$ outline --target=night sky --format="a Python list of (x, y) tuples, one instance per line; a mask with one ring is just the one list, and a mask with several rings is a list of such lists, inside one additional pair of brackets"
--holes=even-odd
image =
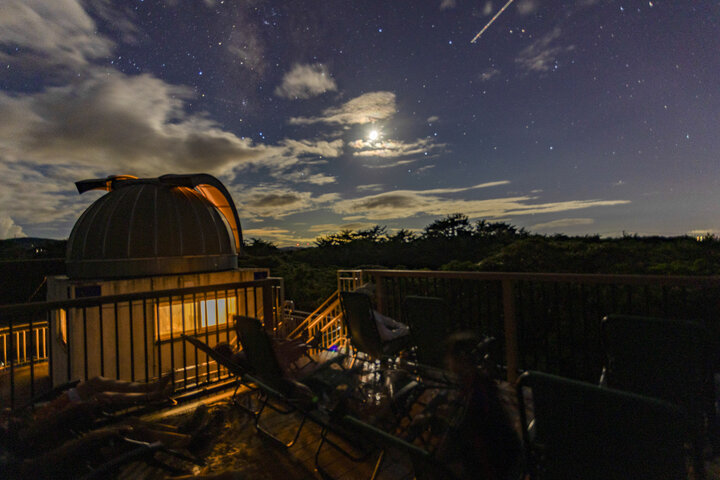
[(470, 43), (506, 1), (430, 0), (282, 1), (158, 0), (0, 0), (0, 238), (27, 236), (66, 238), (79, 214), (103, 192), (77, 194), (73, 181), (119, 174), (155, 177), (167, 173), (211, 173), (225, 183), (235, 199), (246, 238), (263, 238), (281, 246), (311, 243), (319, 235), (373, 226), (420, 229), (442, 215), (462, 212), (474, 220), (506, 221), (538, 233), (680, 235), (720, 231), (720, 1), (588, 0), (567, 1), (515, 0), (475, 42)]

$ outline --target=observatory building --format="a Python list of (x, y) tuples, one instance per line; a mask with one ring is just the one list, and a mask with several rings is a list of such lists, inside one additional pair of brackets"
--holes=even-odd
[[(267, 278), (267, 269), (238, 269), (238, 255), (242, 248), (242, 231), (235, 205), (227, 190), (219, 180), (207, 174), (165, 175), (158, 178), (142, 178), (119, 176), (76, 182), (78, 191), (103, 190), (108, 192), (89, 206), (77, 221), (68, 240), (66, 256), (67, 275), (48, 279), (48, 301), (93, 297), (138, 294), (139, 302), (105, 302), (98, 308), (59, 310), (51, 319), (52, 378), (55, 385), (76, 378), (91, 377), (108, 371), (118, 378), (133, 380), (157, 376), (170, 365), (188, 365), (180, 334), (213, 333), (212, 337), (220, 338), (217, 332), (223, 329), (223, 339), (227, 338), (232, 314), (247, 312), (262, 316), (262, 302), (254, 292), (216, 289), (185, 295), (178, 289), (234, 284)], [(145, 302), (143, 294), (154, 292), (153, 298)], [(191, 377), (199, 372), (188, 372)]]

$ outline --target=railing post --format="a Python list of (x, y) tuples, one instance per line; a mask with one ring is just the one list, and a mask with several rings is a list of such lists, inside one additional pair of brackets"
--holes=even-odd
[(504, 318), (504, 326), (506, 353), (507, 377), (507, 382), (514, 383), (517, 379), (520, 367), (519, 362), (519, 353), (517, 337), (517, 327), (514, 292), (514, 287), (515, 281), (506, 279), (502, 281), (503, 308)]
[(273, 281), (268, 279), (263, 282), (262, 290), (263, 308), (263, 323), (266, 331), (272, 334), (275, 329), (275, 324), (273, 294)]
[(375, 275), (376, 287), (376, 301), (377, 305), (376, 306), (379, 312), (385, 314), (384, 306), (385, 300), (385, 291), (383, 279), (382, 275)]

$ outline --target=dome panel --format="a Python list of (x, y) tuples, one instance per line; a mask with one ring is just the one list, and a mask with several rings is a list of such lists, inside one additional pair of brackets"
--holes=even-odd
[[(140, 258), (147, 258), (156, 256), (157, 251), (157, 247), (154, 235), (149, 236), (147, 230), (141, 227), (145, 225), (153, 225), (157, 223), (156, 213), (157, 207), (155, 203), (157, 191), (153, 188), (144, 187), (137, 197), (137, 206), (133, 210), (130, 230), (128, 244), (133, 245), (134, 255)], [(162, 232), (162, 227), (157, 229)]]
[(237, 267), (236, 237), (226, 220), (224, 214), (201, 193), (190, 187), (164, 182), (160, 179), (125, 179), (113, 182), (112, 177), (103, 182), (103, 188), (111, 191), (91, 204), (76, 223), (68, 241), (66, 262), (69, 276), (73, 278), (115, 278), (225, 270)]

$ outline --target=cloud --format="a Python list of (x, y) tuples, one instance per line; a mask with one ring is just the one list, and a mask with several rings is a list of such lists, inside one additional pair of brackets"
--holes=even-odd
[(16, 225), (13, 219), (9, 216), (0, 214), (0, 239), (17, 238), (26, 236), (23, 231), (22, 227)]
[(336, 182), (336, 177), (322, 173), (311, 173), (310, 169), (306, 168), (301, 170), (289, 173), (282, 173), (282, 179), (297, 183), (308, 183), (316, 185), (322, 185), (334, 183)]
[(590, 225), (594, 224), (594, 219), (590, 218), (565, 218), (563, 219), (559, 219), (543, 223), (539, 223), (534, 225), (529, 226), (528, 229), (533, 230), (553, 230), (562, 229), (567, 227), (571, 227), (585, 225)]
[(138, 44), (142, 35), (139, 29), (134, 22), (137, 20), (135, 12), (130, 4), (123, 5), (119, 2), (113, 2), (113, 0), (92, 0), (83, 2), (83, 7), (91, 14), (95, 17), (100, 19), (104, 27), (114, 32), (120, 37), (122, 41), (128, 44)]
[(363, 124), (385, 119), (390, 117), (396, 113), (396, 97), (394, 93), (385, 91), (377, 91), (364, 94), (349, 101), (338, 107), (332, 107), (323, 111), (322, 116), (318, 117), (292, 117), (289, 122), (290, 124), (301, 125), (305, 125), (317, 123), (338, 124), (342, 125)]
[(352, 222), (354, 223), (330, 224), (320, 224), (314, 225), (308, 228), (308, 232), (313, 232), (321, 234), (326, 234), (335, 233), (344, 230), (358, 231), (359, 230), (368, 229), (374, 227), (376, 224), (368, 222)]
[(445, 215), (455, 212), (462, 212), (473, 218), (504, 218), (523, 215), (562, 212), (595, 207), (620, 205), (630, 203), (626, 200), (573, 200), (562, 202), (541, 203), (536, 201), (537, 197), (524, 196), (478, 200), (458, 199), (447, 196), (450, 194), (508, 183), (509, 182), (492, 182), (471, 187), (420, 191), (401, 190), (336, 202), (332, 207), (335, 212), (345, 216), (344, 219), (350, 221), (363, 220), (380, 220), (406, 218), (418, 215), (430, 215), (434, 216)]
[[(94, 175), (94, 170), (86, 168), (74, 170), (49, 167), (39, 171), (32, 166), (20, 163), (0, 161), (0, 176), (2, 183), (0, 190), (0, 218), (12, 217), (14, 224), (33, 236), (66, 236), (72, 224), (87, 206), (88, 200), (98, 196), (94, 192), (86, 195), (87, 198), (81, 198), (74, 189), (73, 181)], [(32, 225), (32, 232), (28, 232), (27, 225)]]
[(479, 79), (482, 81), (488, 81), (500, 74), (502, 72), (498, 69), (493, 67), (487, 69), (479, 75)]
[[(229, 23), (228, 27), (241, 24), (242, 28), (228, 28), (229, 32), (228, 37), (223, 42), (223, 47), (233, 61), (227, 67), (229, 71), (233, 66), (239, 66), (242, 71), (255, 73), (255, 80), (265, 73), (267, 66), (265, 59), (266, 45), (262, 38), (261, 33), (255, 23), (256, 13), (245, 11), (252, 7), (244, 5), (240, 2), (236, 2), (229, 6), (231, 10), (226, 17)], [(247, 82), (247, 74), (242, 77)]]
[(483, 16), (488, 16), (492, 14), (493, 12), (493, 4), (491, 1), (487, 1), (484, 5), (483, 10), (482, 12)]
[(297, 213), (310, 211), (325, 207), (339, 199), (339, 194), (332, 193), (314, 196), (311, 192), (296, 191), (279, 185), (265, 185), (257, 187), (243, 188), (235, 185), (233, 194), (241, 217), (257, 220), (263, 217), (278, 219)]
[(342, 139), (330, 141), (320, 140), (301, 140), (285, 139), (280, 143), (293, 155), (315, 155), (323, 157), (335, 158), (341, 155), (343, 151), (343, 147), (344, 143)]
[(698, 235), (702, 236), (710, 234), (714, 235), (718, 235), (719, 231), (716, 229), (710, 228), (706, 228), (708, 229), (696, 229), (692, 230), (688, 233), (689, 235), (698, 236)]
[(415, 169), (415, 174), (423, 174), (427, 171), (436, 167), (435, 165), (425, 165), (425, 166)]
[(197, 171), (199, 163), (209, 173), (222, 173), (262, 155), (262, 148), (253, 146), (251, 140), (240, 138), (222, 128), (203, 113), (186, 114), (184, 102), (192, 96), (188, 88), (168, 84), (150, 75), (126, 76), (117, 72), (109, 76), (96, 73), (77, 83), (47, 89), (34, 94), (11, 96), (0, 92), (0, 117), (5, 120), (0, 127), (0, 156), (7, 161), (19, 161), (43, 165), (86, 166), (110, 172), (152, 175), (170, 172), (181, 173)]
[(442, 0), (442, 1), (439, 8), (442, 10), (451, 9), (456, 7), (457, 5), (457, 1), (455, 0)]
[(431, 138), (424, 138), (408, 143), (398, 140), (379, 140), (375, 141), (360, 139), (348, 143), (349, 147), (354, 150), (353, 156), (360, 157), (394, 158), (411, 156), (428, 152), (445, 147), (445, 144), (434, 144)]
[[(111, 52), (114, 45), (110, 40), (97, 34), (95, 23), (77, 0), (3, 0), (0, 17), (0, 45), (6, 49), (0, 49), (0, 62), (14, 65), (26, 69), (55, 68), (60, 67), (77, 68), (87, 65), (89, 61), (108, 56)], [(17, 46), (20, 53), (8, 54)]]
[(301, 244), (302, 245), (311, 244), (314, 242), (314, 238), (299, 236), (297, 233), (284, 228), (276, 227), (264, 227), (262, 228), (255, 228), (243, 229), (243, 234), (246, 239), (256, 238), (260, 238), (267, 241), (271, 241), (281, 247)]
[(359, 185), (355, 187), (357, 191), (381, 191), (384, 187), (384, 185), (380, 184), (369, 184), (365, 185)]
[(281, 85), (275, 89), (275, 95), (286, 98), (305, 99), (323, 94), (328, 91), (333, 91), (337, 90), (337, 86), (334, 80), (330, 75), (326, 66), (321, 64), (305, 65), (295, 64), (291, 70), (284, 75)]
[(416, 162), (418, 159), (407, 159), (405, 160), (395, 160), (388, 163), (378, 163), (374, 164), (370, 163), (365, 163), (363, 166), (370, 169), (381, 169), (394, 168), (399, 166), (408, 165)]
[(521, 0), (517, 5), (517, 10), (520, 15), (528, 15), (534, 13), (539, 7), (537, 0)]
[(317, 165), (327, 163), (327, 158), (336, 158), (342, 154), (344, 142), (341, 138), (331, 141), (306, 139), (302, 140), (286, 139), (281, 140), (277, 145), (270, 145), (256, 146), (260, 154), (255, 158), (247, 161), (255, 167), (264, 167), (270, 169), (273, 175), (279, 178), (283, 178), (288, 174), (292, 174), (289, 170), (295, 168), (299, 165)]
[(556, 41), (561, 35), (561, 29), (557, 27), (550, 32), (537, 40), (521, 51), (515, 61), (520, 67), (527, 71), (542, 72), (550, 70), (554, 62), (562, 55), (575, 49), (575, 45), (563, 46), (557, 45)]

